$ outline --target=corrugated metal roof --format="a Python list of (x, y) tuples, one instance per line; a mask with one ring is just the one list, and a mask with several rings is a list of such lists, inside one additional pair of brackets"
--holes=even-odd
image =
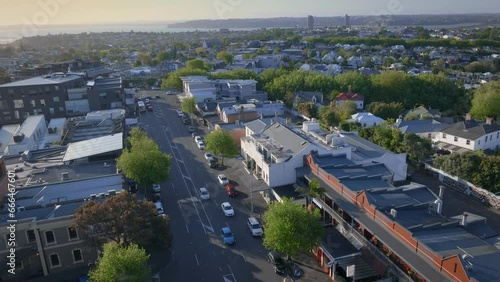
[(91, 139), (73, 143), (69, 144), (65, 155), (63, 159), (64, 162), (87, 157), (101, 154), (119, 150), (123, 149), (123, 133), (118, 133), (116, 134), (110, 135)]

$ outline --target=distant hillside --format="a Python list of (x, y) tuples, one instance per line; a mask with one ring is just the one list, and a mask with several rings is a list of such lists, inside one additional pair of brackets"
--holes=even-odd
[[(376, 26), (380, 25), (387, 26), (418, 26), (447, 27), (500, 26), (500, 14), (461, 14), (459, 15), (398, 15), (376, 16), (351, 16), (350, 20), (351, 26)], [(169, 24), (169, 28), (265, 28), (282, 27), (280, 28), (303, 27), (307, 27), (307, 18), (280, 17), (279, 18), (232, 19), (216, 20), (195, 20), (179, 23)], [(345, 17), (315, 17), (314, 22), (314, 27), (335, 26), (345, 26)]]

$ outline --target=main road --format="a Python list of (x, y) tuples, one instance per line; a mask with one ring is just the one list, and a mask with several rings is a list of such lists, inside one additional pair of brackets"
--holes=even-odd
[[(161, 281), (236, 281), (240, 282), (249, 281), (283, 281), (283, 277), (275, 274), (272, 267), (267, 261), (267, 252), (262, 245), (262, 239), (251, 236), (246, 224), (248, 210), (237, 198), (229, 198), (216, 180), (218, 171), (210, 169), (206, 163), (203, 150), (199, 150), (186, 127), (175, 111), (179, 106), (176, 96), (163, 96), (163, 98), (151, 101), (154, 111), (141, 113), (139, 120), (140, 126), (145, 129), (149, 137), (154, 139), (162, 151), (172, 155), (172, 160), (169, 179), (161, 185), (161, 194), (165, 212), (171, 217), (171, 229), (173, 236), (171, 258), (165, 258), (165, 267), (160, 273)], [(220, 231), (223, 226), (229, 226), (235, 235), (236, 241), (234, 245), (228, 246), (224, 245), (219, 237)], [(235, 217), (225, 217), (220, 207), (221, 202), (230, 202), (235, 211)], [(207, 201), (201, 201), (199, 195), (199, 187), (207, 187), (211, 198)]]

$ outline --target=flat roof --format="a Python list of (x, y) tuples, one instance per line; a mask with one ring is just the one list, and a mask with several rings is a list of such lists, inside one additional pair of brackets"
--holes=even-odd
[(114, 134), (73, 143), (69, 144), (66, 152), (63, 159), (64, 162), (87, 157), (101, 154), (115, 151), (123, 149), (123, 133)]
[(29, 86), (42, 85), (55, 85), (75, 80), (80, 80), (81, 78), (80, 76), (74, 75), (64, 75), (62, 76), (41, 76), (27, 79), (13, 82), (0, 85), (0, 88), (13, 87)]
[(45, 116), (43, 115), (37, 115), (35, 116), (28, 116), (18, 130), (18, 133), (23, 133), (28, 139), (32, 135), (37, 127), (42, 121), (42, 120), (45, 121)]

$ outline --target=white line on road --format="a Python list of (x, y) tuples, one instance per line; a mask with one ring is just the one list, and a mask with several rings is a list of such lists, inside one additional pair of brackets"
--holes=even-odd
[(233, 272), (229, 264), (228, 265), (228, 266), (233, 277), (234, 281), (232, 282), (236, 282), (236, 280)]
[(222, 268), (220, 266), (219, 268), (222, 273)]
[(186, 225), (186, 229), (188, 234), (190, 233), (189, 230), (188, 225)]
[(195, 257), (198, 267), (200, 265), (196, 254), (195, 253)]
[(217, 202), (214, 200), (216, 199), (213, 200), (216, 206), (218, 206)]
[(247, 262), (246, 258), (243, 252), (241, 250), (240, 252), (245, 262)]
[(191, 181), (191, 178), (188, 176), (183, 175), (183, 177)]

